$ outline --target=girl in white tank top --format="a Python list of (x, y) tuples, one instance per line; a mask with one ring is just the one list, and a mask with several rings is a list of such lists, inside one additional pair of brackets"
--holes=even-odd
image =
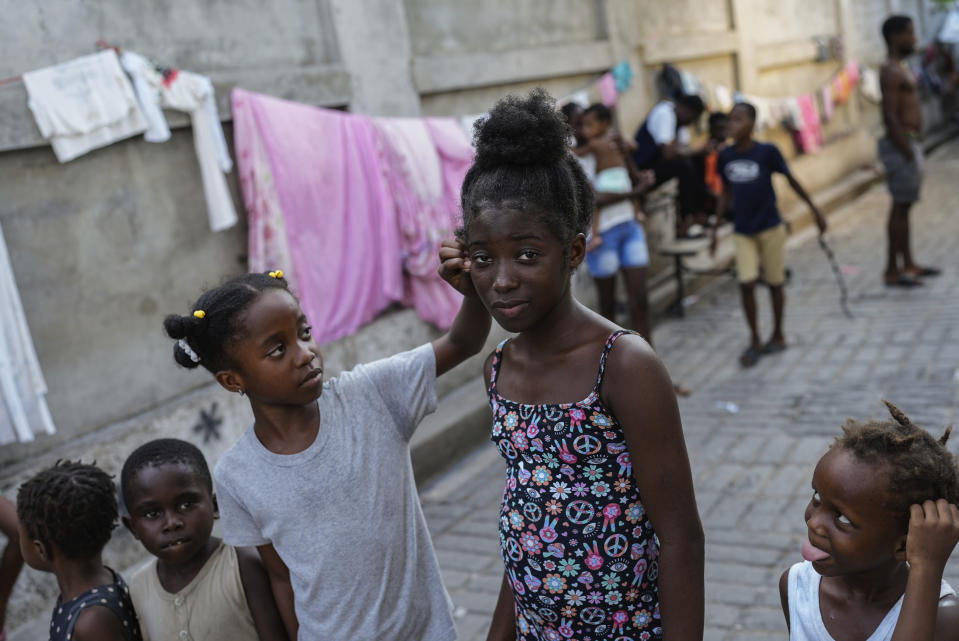
[(899, 409), (887, 402), (893, 421), (859, 423), (851, 419), (815, 468), (812, 481), (812, 497), (805, 511), (808, 538), (802, 545), (803, 562), (795, 564), (780, 577), (780, 594), (792, 641), (930, 641), (959, 640), (959, 601), (954, 590), (942, 578), (945, 565), (959, 538), (959, 470), (951, 453), (945, 447), (948, 431), (939, 441), (912, 423)]

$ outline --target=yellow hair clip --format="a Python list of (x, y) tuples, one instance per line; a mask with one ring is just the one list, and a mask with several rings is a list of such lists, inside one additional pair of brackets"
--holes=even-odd
[(276, 279), (282, 279), (284, 275), (282, 270), (277, 270), (275, 271), (270, 271), (267, 275)]
[(206, 314), (204, 310), (196, 310), (193, 312), (193, 316), (198, 319), (204, 319)]

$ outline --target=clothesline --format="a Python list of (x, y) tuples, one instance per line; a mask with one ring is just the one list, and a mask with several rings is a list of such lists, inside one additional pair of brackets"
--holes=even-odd
[[(119, 47), (111, 44), (102, 39), (98, 39), (95, 44), (97, 50), (112, 49), (119, 54), (121, 52)], [(23, 74), (7, 77), (9, 78), (0, 79), (0, 86), (17, 82), (23, 82)]]

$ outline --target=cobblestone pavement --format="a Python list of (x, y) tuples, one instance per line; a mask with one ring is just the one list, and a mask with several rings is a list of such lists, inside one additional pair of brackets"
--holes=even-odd
[[(846, 275), (854, 319), (842, 316), (835, 279), (810, 232), (790, 240), (787, 259), (794, 275), (787, 289), (786, 330), (790, 348), (782, 354), (764, 357), (754, 369), (741, 370), (736, 359), (748, 340), (734, 280), (724, 277), (689, 307), (685, 319), (663, 321), (654, 330), (657, 347), (674, 377), (695, 391), (679, 402), (695, 478), (697, 497), (707, 536), (706, 640), (787, 638), (776, 584), (781, 571), (800, 558), (798, 549), (805, 532), (802, 514), (809, 497), (812, 468), (846, 417), (883, 417), (882, 397), (899, 404), (913, 420), (935, 431), (955, 421), (959, 404), (959, 268), (955, 259), (959, 244), (959, 216), (955, 210), (959, 190), (952, 181), (959, 175), (959, 142), (952, 141), (929, 157), (923, 199), (913, 213), (913, 239), (917, 260), (944, 267), (943, 275), (914, 290), (889, 289), (882, 285), (888, 195), (880, 184), (833, 215), (828, 236)], [(497, 450), (487, 444), (456, 464), (455, 469), (425, 488), (421, 495), (443, 573), (454, 603), (460, 637), (467, 641), (484, 640), (502, 577), (496, 523), (505, 470)], [(767, 296), (760, 291), (760, 319), (767, 329), (771, 324)], [(946, 577), (959, 586), (959, 557), (955, 554)]]

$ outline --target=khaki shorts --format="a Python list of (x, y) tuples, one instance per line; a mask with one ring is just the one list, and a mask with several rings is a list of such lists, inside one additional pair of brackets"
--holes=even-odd
[(774, 286), (782, 285), (785, 281), (784, 248), (787, 235), (785, 223), (776, 226), (753, 235), (734, 234), (736, 255), (736, 266), (739, 282), (744, 283), (750, 283), (758, 280), (761, 267), (764, 282), (769, 285)]

